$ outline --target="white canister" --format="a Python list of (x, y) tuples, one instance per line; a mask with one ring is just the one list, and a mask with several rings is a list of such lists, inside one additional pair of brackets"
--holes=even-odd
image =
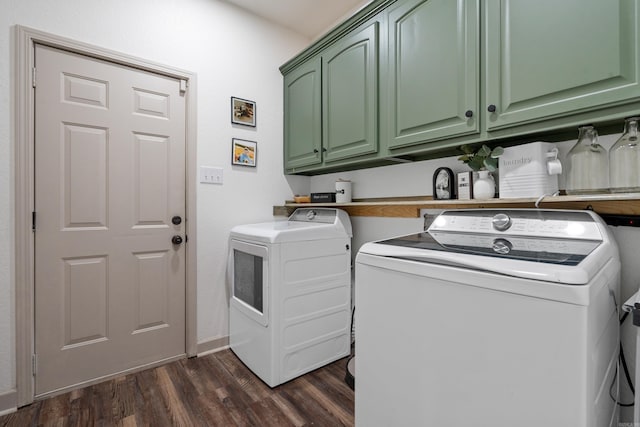
[(352, 192), (351, 181), (339, 179), (336, 183), (336, 203), (350, 203), (352, 200)]

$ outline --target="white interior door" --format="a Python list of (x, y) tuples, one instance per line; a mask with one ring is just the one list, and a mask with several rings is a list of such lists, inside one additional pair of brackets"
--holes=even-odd
[[(185, 99), (179, 80), (37, 44), (35, 55), (36, 72), (35, 129), (35, 344), (37, 359), (35, 394), (41, 395), (185, 354), (185, 244), (172, 244), (172, 236), (185, 237)], [(183, 219), (179, 225), (171, 223), (174, 215)]]

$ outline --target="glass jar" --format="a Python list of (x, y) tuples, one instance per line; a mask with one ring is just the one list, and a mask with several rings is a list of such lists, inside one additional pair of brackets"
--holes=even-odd
[(611, 148), (609, 154), (609, 171), (611, 192), (640, 192), (640, 157), (639, 132), (638, 127), (640, 120), (640, 116), (625, 119), (624, 131), (622, 135)]
[(567, 194), (579, 194), (598, 193), (609, 192), (609, 187), (608, 183), (609, 177), (609, 161), (606, 150), (597, 142), (598, 138), (597, 132), (593, 126), (588, 125), (579, 127), (579, 134), (577, 142), (567, 155), (567, 170), (565, 186)]

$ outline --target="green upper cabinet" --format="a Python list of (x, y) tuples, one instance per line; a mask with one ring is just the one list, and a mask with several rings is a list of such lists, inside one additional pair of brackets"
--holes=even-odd
[(379, 22), (374, 21), (360, 30), (336, 43), (322, 54), (322, 107), (323, 117), (322, 124), (323, 158), (326, 163), (353, 157), (378, 152), (378, 128), (377, 124), (378, 112), (378, 44)]
[(384, 88), (381, 119), (388, 148), (399, 148), (429, 141), (479, 132), (479, 6), (477, 0), (411, 0), (397, 2), (390, 7), (388, 15), (388, 52), (386, 75), (381, 83)]
[(640, 111), (640, 0), (374, 0), (281, 67), (284, 77), (284, 139), (285, 173), (316, 174), (455, 154), (457, 147), (463, 144), (513, 140), (524, 141), (567, 132), (584, 123), (611, 125)]
[(321, 97), (321, 60), (319, 56), (302, 64), (284, 76), (284, 137), (285, 141), (284, 148), (284, 161), (285, 169), (292, 171), (298, 168), (319, 164), (322, 162), (321, 150), (322, 146)]
[(526, 124), (638, 101), (640, 94), (640, 55), (638, 31), (639, 15), (637, 0), (486, 0), (484, 14), (484, 81), (486, 92), (484, 103), (486, 129), (490, 131), (522, 124)]

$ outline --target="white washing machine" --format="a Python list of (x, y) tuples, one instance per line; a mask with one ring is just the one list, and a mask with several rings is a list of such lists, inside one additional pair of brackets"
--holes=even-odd
[(356, 257), (356, 362), (355, 418), (357, 426), (520, 427), (594, 427), (617, 426), (617, 407), (612, 396), (617, 396), (617, 368), (619, 332), (617, 309), (620, 267), (617, 246), (603, 221), (591, 211), (513, 210), (446, 211), (437, 217), (426, 232), (363, 245)]
[[(634, 326), (638, 328), (636, 332), (636, 341), (635, 364), (634, 368), (635, 373), (635, 377), (632, 384), (636, 386), (640, 383), (640, 291), (639, 291), (626, 301), (623, 307), (624, 311), (628, 312), (632, 315), (630, 320)], [(640, 426), (640, 393), (634, 391), (633, 405), (634, 409), (633, 426)], [(628, 372), (628, 367), (633, 363), (631, 361), (627, 361), (627, 366), (622, 368), (627, 370), (625, 373), (631, 377), (632, 373)]]
[(297, 210), (285, 221), (235, 226), (231, 231), (230, 252), (230, 265), (232, 294), (230, 298), (230, 346), (233, 352), (258, 376), (271, 388), (348, 355), (350, 351), (351, 265), (351, 225), (347, 212), (338, 209), (318, 208)]

